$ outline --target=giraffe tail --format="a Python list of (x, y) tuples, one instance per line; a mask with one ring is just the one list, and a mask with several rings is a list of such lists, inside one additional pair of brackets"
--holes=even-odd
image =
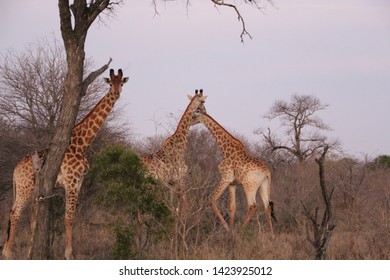
[(271, 216), (274, 221), (277, 222), (277, 218), (276, 218), (274, 209), (274, 205), (273, 201), (269, 201), (269, 205), (271, 212)]
[[(11, 223), (10, 218), (8, 222), (7, 235), (7, 242), (9, 240), (10, 234)], [(12, 209), (10, 212), (11, 214)]]

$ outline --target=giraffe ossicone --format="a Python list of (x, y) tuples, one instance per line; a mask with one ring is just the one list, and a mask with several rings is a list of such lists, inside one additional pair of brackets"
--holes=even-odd
[[(66, 202), (65, 209), (65, 259), (73, 259), (72, 234), (72, 229), (78, 196), (84, 177), (88, 171), (89, 165), (85, 153), (87, 149), (93, 141), (116, 102), (119, 99), (123, 84), (128, 81), (129, 77), (123, 77), (123, 73), (120, 68), (116, 76), (112, 68), (110, 71), (110, 78), (105, 78), (105, 80), (110, 86), (109, 91), (96, 105), (73, 129), (69, 145), (65, 153), (56, 182), (55, 187), (63, 187), (65, 190), (65, 198)], [(35, 187), (37, 173), (45, 159), (46, 151), (42, 151), (26, 155), (17, 165), (14, 170), (13, 177), (13, 192), (14, 196), (13, 205), (9, 215), (9, 221), (8, 238), (3, 248), (2, 255), (7, 259), (12, 259), (12, 246), (14, 241), (16, 228), (23, 210), (29, 201)]]

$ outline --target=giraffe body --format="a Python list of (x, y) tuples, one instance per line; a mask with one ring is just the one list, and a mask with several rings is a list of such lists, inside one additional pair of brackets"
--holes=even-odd
[[(73, 259), (72, 238), (72, 229), (77, 203), (78, 196), (84, 177), (88, 171), (89, 165), (85, 155), (87, 149), (100, 129), (119, 96), (122, 89), (122, 85), (129, 80), (123, 77), (122, 69), (118, 71), (118, 75), (114, 75), (114, 70), (110, 69), (110, 79), (106, 78), (106, 82), (110, 84), (110, 90), (98, 103), (86, 117), (76, 125), (72, 132), (70, 143), (65, 153), (55, 185), (56, 188), (63, 187), (65, 190), (66, 207), (65, 212), (65, 259)], [(2, 253), (5, 258), (12, 259), (12, 246), (14, 241), (16, 228), (23, 210), (28, 202), (35, 188), (36, 178), (37, 173), (44, 162), (47, 150), (35, 153), (26, 155), (17, 165), (14, 170), (13, 177), (13, 187), (14, 199), (12, 208), (9, 217), (9, 225), (8, 238), (4, 246)]]
[[(270, 230), (273, 236), (273, 230), (271, 216), (273, 216), (272, 209), (272, 201), (270, 200), (271, 182), (271, 172), (263, 162), (255, 158), (248, 153), (243, 144), (229, 133), (216, 121), (204, 111), (199, 111), (194, 114), (192, 125), (202, 122), (215, 138), (218, 145), (223, 153), (223, 159), (218, 167), (221, 176), (220, 181), (212, 197), (211, 202), (212, 207), (225, 229), (229, 232), (234, 226), (234, 218), (236, 207), (235, 199), (236, 193), (236, 185), (241, 184), (244, 190), (247, 202), (248, 208), (246, 216), (243, 225), (248, 223), (256, 211), (258, 207), (256, 200), (256, 195), (259, 190), (266, 212), (267, 220)], [(217, 207), (217, 202), (221, 195), (229, 187), (230, 198), (230, 227)]]

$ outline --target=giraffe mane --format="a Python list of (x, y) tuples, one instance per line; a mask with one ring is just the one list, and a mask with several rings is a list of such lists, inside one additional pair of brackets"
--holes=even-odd
[(230, 133), (221, 125), (213, 118), (208, 114), (206, 113), (202, 114), (209, 118), (221, 128), (231, 139), (232, 140), (236, 143), (241, 145), (244, 149), (244, 146), (242, 142), (235, 137)]
[(95, 110), (95, 108), (99, 106), (103, 101), (103, 99), (101, 99), (88, 114), (84, 116), (82, 120), (78, 122), (78, 124), (73, 128), (75, 129), (83, 125), (85, 122), (92, 114)]
[(186, 109), (182, 115), (182, 116), (176, 128), (175, 132), (164, 141), (164, 144), (168, 142), (169, 142), (169, 141), (177, 132), (179, 128), (181, 123), (182, 123), (183, 120), (184, 122), (184, 117), (186, 116), (188, 111), (195, 99), (198, 95), (197, 92), (193, 98), (192, 96), (192, 99)]

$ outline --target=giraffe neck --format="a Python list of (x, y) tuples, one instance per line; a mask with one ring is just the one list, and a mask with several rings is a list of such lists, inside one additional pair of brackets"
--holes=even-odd
[(240, 150), (244, 150), (244, 146), (239, 140), (234, 137), (227, 131), (215, 120), (210, 116), (206, 114), (203, 114), (202, 117), (201, 121), (207, 128), (214, 137), (218, 145), (222, 151), (224, 155), (225, 158), (230, 155), (233, 150), (235, 151)]
[(175, 132), (169, 137), (165, 140), (160, 150), (160, 151), (173, 149), (179, 154), (184, 155), (185, 150), (187, 145), (189, 129), (191, 124), (192, 116), (198, 105), (196, 103), (193, 98), (192, 100), (186, 109), (180, 120)]
[(70, 143), (70, 149), (75, 152), (84, 154), (88, 147), (89, 147), (96, 136), (114, 105), (119, 96), (110, 91), (97, 103), (97, 104), (85, 118), (76, 125), (72, 132)]

